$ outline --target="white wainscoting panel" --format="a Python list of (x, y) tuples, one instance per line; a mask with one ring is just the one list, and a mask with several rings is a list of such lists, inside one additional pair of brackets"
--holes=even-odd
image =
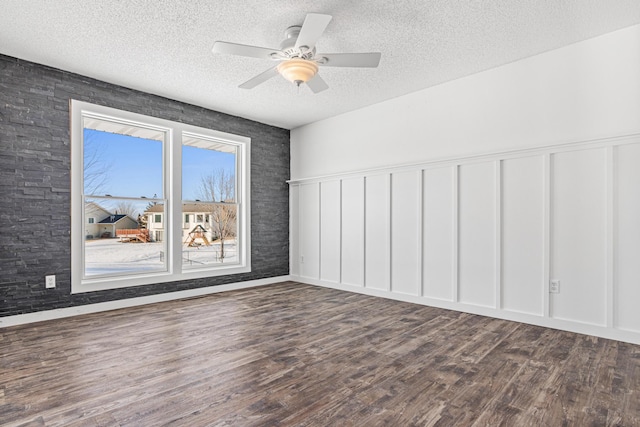
[(366, 213), (365, 228), (365, 284), (367, 288), (382, 290), (390, 290), (390, 250), (391, 246), (390, 235), (390, 174), (385, 174), (367, 176), (365, 183), (365, 209)]
[[(640, 134), (602, 140), (490, 154), (371, 170), (291, 182), (291, 271), (293, 280), (405, 301), (524, 322), (640, 344)], [(560, 293), (551, 293), (549, 278), (560, 280)]]
[(545, 227), (544, 223), (545, 201), (544, 156), (532, 156), (502, 160), (502, 263), (502, 309), (543, 316), (544, 306), (545, 274), (544, 268), (545, 262), (544, 237)]
[(339, 283), (341, 279), (340, 274), (341, 225), (340, 221), (341, 201), (341, 188), (339, 180), (320, 182), (320, 278), (330, 282)]
[(290, 186), (289, 200), (290, 208), (290, 236), (296, 236), (296, 238), (290, 238), (290, 274), (294, 276), (300, 276), (300, 250), (299, 246), (300, 242), (299, 234), (300, 228), (299, 222), (301, 217), (299, 209), (300, 199), (299, 194), (301, 186)]
[(628, 144), (615, 148), (616, 152), (614, 157), (617, 164), (617, 174), (615, 174), (615, 181), (617, 189), (614, 205), (615, 230), (614, 234), (615, 250), (614, 254), (617, 254), (617, 270), (615, 276), (617, 280), (617, 288), (615, 292), (615, 311), (614, 322), (618, 328), (636, 332), (640, 332), (640, 144)]
[(421, 286), (421, 171), (395, 172), (391, 178), (391, 278), (391, 291), (404, 294), (419, 295)]
[(342, 179), (342, 282), (349, 285), (364, 286), (365, 264), (365, 196), (364, 177)]
[(560, 280), (560, 293), (550, 294), (551, 314), (555, 318), (605, 326), (606, 320), (606, 221), (606, 148), (584, 150), (557, 153), (552, 156), (552, 250), (551, 279)]
[(455, 167), (449, 167), (429, 169), (425, 170), (423, 174), (423, 272), (423, 295), (427, 297), (452, 301), (454, 297), (456, 259), (454, 239), (456, 214), (454, 201), (455, 193), (454, 183)]
[(299, 206), (300, 216), (300, 276), (306, 278), (319, 278), (320, 234), (320, 214), (319, 183), (301, 184), (299, 192), (300, 202)]
[(464, 303), (494, 308), (496, 299), (495, 292), (497, 276), (496, 267), (496, 162), (492, 161), (459, 166), (459, 300)]

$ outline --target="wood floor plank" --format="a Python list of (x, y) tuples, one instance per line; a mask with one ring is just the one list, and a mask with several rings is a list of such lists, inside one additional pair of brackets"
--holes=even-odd
[(432, 426), (536, 426), (541, 425), (594, 426), (640, 426), (640, 346), (533, 326), (296, 283), (288, 283), (1, 329), (2, 364), (0, 368), (0, 424), (4, 426), (315, 426), (336, 425), (345, 426), (409, 425)]

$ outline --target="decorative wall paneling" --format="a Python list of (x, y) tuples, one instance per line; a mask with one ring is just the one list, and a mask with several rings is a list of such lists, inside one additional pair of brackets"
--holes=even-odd
[(320, 183), (302, 184), (299, 190), (299, 235), (300, 241), (299, 245), (300, 251), (299, 262), (300, 264), (299, 269), (301, 278), (316, 278), (320, 279), (320, 242)]
[(342, 179), (342, 194), (341, 228), (343, 237), (341, 241), (341, 265), (342, 283), (357, 286), (364, 286), (365, 278), (365, 247), (366, 243), (365, 228), (365, 202), (364, 179), (361, 177)]
[[(327, 281), (338, 282), (342, 282), (341, 269), (341, 181), (329, 181), (320, 184), (320, 244), (320, 278)], [(313, 207), (315, 207), (316, 199), (315, 193), (313, 196)]]
[(450, 301), (457, 300), (457, 291), (455, 283), (457, 282), (457, 229), (455, 225), (457, 221), (457, 176), (453, 167), (443, 167), (424, 170), (423, 177), (423, 283), (422, 296)]
[(382, 174), (378, 175), (368, 175), (365, 180), (365, 210), (366, 214), (365, 223), (365, 283), (367, 288), (381, 290), (390, 291), (391, 281), (390, 273), (391, 245), (390, 174)]
[[(632, 342), (640, 344), (640, 312), (635, 303), (640, 300), (640, 156), (640, 135), (506, 152), (353, 173), (322, 178), (291, 181), (292, 243), (291, 271), (293, 278), (302, 282), (529, 323)], [(560, 280), (559, 293), (550, 293), (550, 280)]]
[(391, 174), (391, 292), (396, 293), (420, 296), (421, 282), (421, 232), (422, 228), (421, 217), (421, 188), (420, 171), (411, 170)]
[(615, 166), (613, 170), (613, 194), (610, 236), (613, 250), (609, 265), (612, 270), (612, 274), (609, 278), (611, 285), (611, 292), (606, 294), (612, 304), (610, 308), (612, 312), (610, 320), (614, 327), (624, 330), (632, 331), (640, 334), (640, 310), (639, 306), (640, 298), (640, 144), (630, 144), (616, 147), (611, 160)]

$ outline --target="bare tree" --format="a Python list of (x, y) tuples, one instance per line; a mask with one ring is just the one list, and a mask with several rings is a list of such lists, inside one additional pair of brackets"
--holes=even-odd
[(200, 189), (200, 199), (209, 202), (211, 218), (211, 227), (214, 233), (220, 241), (220, 258), (222, 261), (226, 257), (225, 248), (225, 240), (236, 237), (237, 229), (237, 207), (235, 204), (235, 176), (226, 169), (219, 168), (212, 171), (212, 173), (201, 178)]
[(112, 166), (112, 162), (106, 160), (105, 152), (107, 147), (100, 140), (97, 134), (93, 132), (88, 132), (85, 128), (84, 137), (83, 153), (84, 161), (84, 193), (88, 195), (96, 195), (103, 194), (107, 185), (109, 176), (108, 175), (109, 170)]
[(134, 202), (129, 200), (121, 200), (116, 203), (113, 210), (119, 214), (124, 214), (129, 216), (135, 220), (139, 213), (137, 208)]

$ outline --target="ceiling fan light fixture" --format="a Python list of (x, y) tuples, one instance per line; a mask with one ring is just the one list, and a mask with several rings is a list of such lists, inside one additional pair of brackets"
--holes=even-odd
[(302, 83), (306, 83), (314, 77), (318, 71), (318, 66), (315, 62), (298, 58), (294, 58), (281, 62), (277, 67), (278, 72), (286, 79), (294, 83), (299, 86)]

